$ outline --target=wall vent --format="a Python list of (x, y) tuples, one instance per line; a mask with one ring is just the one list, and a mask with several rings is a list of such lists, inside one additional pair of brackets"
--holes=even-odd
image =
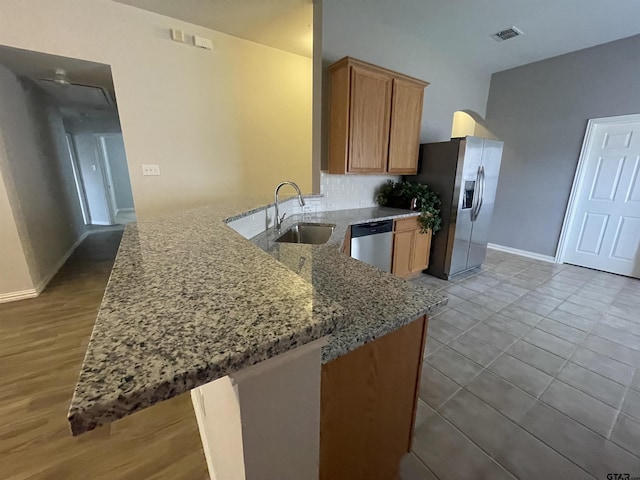
[(500, 42), (519, 36), (524, 32), (513, 26), (506, 29), (491, 35), (492, 38), (497, 41)]

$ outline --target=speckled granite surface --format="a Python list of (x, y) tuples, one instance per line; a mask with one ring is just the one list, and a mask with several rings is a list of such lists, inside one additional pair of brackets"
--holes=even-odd
[(347, 312), (347, 322), (333, 333), (329, 345), (323, 348), (323, 363), (330, 361), (394, 330), (412, 321), (446, 302), (445, 297), (428, 289), (400, 279), (340, 253), (340, 248), (349, 225), (379, 220), (415, 216), (415, 212), (380, 207), (318, 213), (293, 216), (284, 223), (282, 233), (294, 223), (303, 222), (334, 223), (337, 227), (328, 242), (322, 245), (275, 243), (276, 234), (271, 229), (251, 240), (310, 283), (319, 292), (338, 302)]
[(393, 209), (366, 209), (299, 216), (288, 220), (285, 226), (301, 219), (336, 223), (338, 227), (327, 244), (320, 246), (276, 244), (268, 232), (257, 237), (253, 244), (224, 224), (225, 219), (256, 207), (259, 202), (243, 199), (127, 226), (94, 328), (69, 411), (71, 430), (76, 435), (110, 422), (211, 381), (330, 334), (335, 338), (322, 354), (327, 361), (401, 326), (446, 301), (442, 296), (398, 279), (343, 255), (338, 251), (349, 223), (407, 214)]
[(318, 292), (306, 281), (228, 227), (223, 219), (245, 208), (236, 204), (197, 209), (174, 216), (127, 226), (94, 328), (69, 411), (72, 433), (78, 434), (127, 415), (213, 380), (327, 335), (341, 325), (344, 310), (336, 302)]

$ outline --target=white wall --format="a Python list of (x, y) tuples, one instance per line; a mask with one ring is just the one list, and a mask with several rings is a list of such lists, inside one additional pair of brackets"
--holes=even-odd
[(34, 287), (29, 271), (16, 226), (3, 179), (2, 171), (0, 169), (0, 302), (10, 299), (21, 292), (32, 291)]
[[(19, 236), (33, 286), (38, 290), (42, 289), (57, 270), (60, 262), (84, 231), (80, 208), (75, 189), (70, 161), (66, 147), (64, 126), (58, 109), (51, 104), (47, 95), (28, 81), (20, 80), (11, 72), (0, 65), (0, 168), (15, 221), (15, 228)], [(23, 290), (23, 280), (13, 282), (14, 271), (2, 271), (5, 293)], [(19, 249), (14, 245), (13, 253), (20, 255)]]
[[(277, 182), (285, 177), (295, 181), (308, 193), (311, 184), (311, 59), (299, 56), (107, 0), (31, 0), (22, 2), (0, 0), (0, 44), (99, 62), (111, 65), (130, 172), (136, 211), (140, 219), (209, 202), (215, 199), (249, 191), (269, 199)], [(214, 53), (170, 41), (169, 30), (171, 26), (212, 39), (215, 45)], [(158, 163), (163, 174), (158, 177), (142, 177), (140, 165), (144, 163)]]

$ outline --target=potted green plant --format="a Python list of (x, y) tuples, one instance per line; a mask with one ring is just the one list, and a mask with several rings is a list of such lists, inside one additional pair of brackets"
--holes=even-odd
[(424, 184), (417, 184), (406, 182), (395, 182), (390, 180), (381, 187), (376, 196), (376, 201), (379, 205), (397, 208), (404, 208), (409, 209), (414, 207), (421, 212), (419, 219), (422, 233), (427, 233), (428, 229), (434, 233), (440, 229), (442, 222), (440, 212), (440, 208), (441, 202), (437, 194)]

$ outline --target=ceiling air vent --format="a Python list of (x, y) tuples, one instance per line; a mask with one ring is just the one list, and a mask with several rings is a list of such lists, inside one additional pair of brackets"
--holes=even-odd
[(491, 35), (492, 38), (497, 41), (500, 42), (519, 36), (524, 33), (517, 28), (513, 26), (504, 30), (503, 30)]

